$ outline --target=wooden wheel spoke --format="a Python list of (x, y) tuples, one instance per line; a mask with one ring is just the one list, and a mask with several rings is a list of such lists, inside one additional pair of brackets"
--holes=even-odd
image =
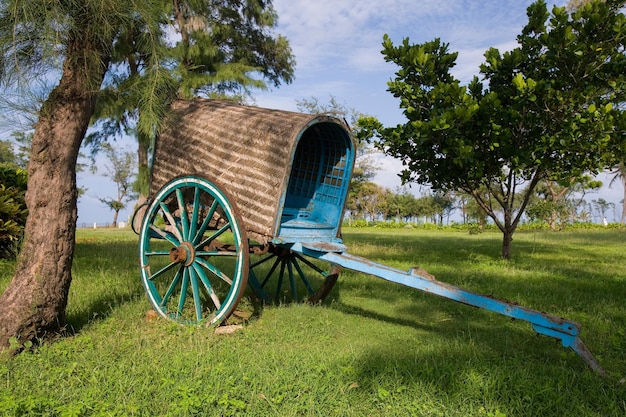
[(177, 314), (180, 316), (184, 310), (185, 300), (186, 302), (187, 293), (189, 282), (189, 272), (188, 268), (182, 268), (183, 270), (183, 274), (180, 294)]
[(273, 254), (271, 254), (266, 257), (254, 263), (250, 266), (251, 269), (256, 267), (266, 262), (275, 257), (275, 255)]
[(196, 249), (199, 249), (213, 241), (223, 234), (231, 228), (231, 226), (230, 222), (228, 222), (222, 227), (214, 233), (209, 237), (204, 240), (200, 243), (196, 245), (195, 246)]
[(295, 257), (320, 274), (325, 276), (326, 272), (299, 254), (295, 253)]
[[(167, 231), (175, 235), (178, 240), (178, 242), (182, 242), (183, 240), (182, 234), (173, 216), (170, 212), (168, 207), (164, 202), (160, 202), (160, 207), (168, 222), (169, 222), (170, 228), (166, 228), (166, 232)], [(178, 243), (173, 243), (176, 244)]]
[(213, 302), (216, 308), (218, 309), (221, 307), (221, 303), (219, 299), (215, 293), (212, 287), (208, 278), (202, 269), (198, 265), (194, 264), (194, 269), (196, 273), (199, 277), (207, 293)]
[(174, 277), (160, 303), (161, 307), (165, 307), (167, 304), (174, 291), (180, 280), (182, 273), (182, 268), (176, 272), (176, 273)]
[(192, 290), (193, 299), (194, 303), (196, 317), (197, 321), (202, 321), (202, 302), (200, 294), (198, 282), (198, 278), (196, 273), (195, 268), (188, 268)]
[(215, 266), (209, 263), (205, 260), (200, 258), (196, 258), (195, 262), (196, 262), (204, 268), (209, 271), (217, 277), (219, 278), (230, 285), (232, 285), (232, 280), (225, 274)]
[(315, 292), (312, 287), (312, 286), (304, 273), (297, 260), (297, 258), (293, 258), (292, 262), (296, 269), (300, 278), (306, 287), (309, 294), (309, 295), (313, 295)]
[(182, 241), (177, 237), (172, 235), (172, 233), (166, 230), (159, 228), (158, 227), (154, 225), (150, 225), (149, 227), (151, 231), (155, 232), (156, 234), (169, 242), (175, 246), (176, 246)]
[(154, 256), (169, 256), (169, 251), (150, 251), (145, 253), (145, 255), (149, 257)]
[(151, 275), (150, 276), (148, 280), (153, 281), (173, 268), (180, 264), (172, 262)]
[(190, 240), (194, 239), (195, 241), (197, 231), (199, 214), (201, 209), (200, 190), (198, 187), (194, 191), (193, 210), (190, 227), (188, 238)]
[(184, 201), (184, 197), (181, 189), (177, 189), (175, 193), (176, 193), (177, 201), (178, 203), (180, 216), (182, 233), (182, 237), (185, 241), (189, 239), (189, 219), (187, 213), (186, 206)]
[(285, 259), (281, 260), (281, 267), (275, 292), (275, 299), (278, 300), (280, 299), (280, 295), (282, 288), (284, 276), (285, 268), (286, 261), (284, 260)]
[(216, 210), (218, 205), (218, 201), (214, 200), (202, 224), (198, 230), (192, 242), (193, 246), (198, 246), (198, 243), (202, 238), (205, 232), (208, 228), (211, 220)]
[(278, 257), (276, 257), (275, 261), (270, 270), (264, 279), (261, 284), (261, 288), (263, 288), (269, 280), (273, 274), (277, 267), (280, 262), (280, 258)]
[(294, 300), (298, 300), (297, 290), (295, 278), (293, 272), (292, 260), (291, 259), (287, 259), (286, 264), (287, 262), (287, 266), (290, 284), (291, 289), (292, 293), (292, 299)]
[(234, 251), (196, 251), (196, 256), (213, 257), (213, 256), (224, 257), (235, 257), (239, 256), (238, 252)]

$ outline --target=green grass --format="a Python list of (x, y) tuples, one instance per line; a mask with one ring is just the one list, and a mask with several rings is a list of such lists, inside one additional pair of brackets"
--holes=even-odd
[[(517, 232), (511, 262), (499, 261), (501, 234), (468, 235), (465, 231), (344, 229), (344, 239), (353, 254), (403, 269), (419, 265), (440, 280), (581, 322), (583, 339), (609, 374), (605, 379), (591, 372), (580, 358), (550, 338), (535, 335), (530, 325), (361, 274), (343, 271), (335, 288), (323, 306), (289, 305), (263, 307), (241, 331), (231, 336), (219, 336), (204, 328), (184, 327), (161, 320), (147, 320), (148, 303), (139, 279), (136, 240), (132, 232), (115, 230), (79, 230), (68, 310), (68, 336), (11, 359), (0, 359), (0, 415), (103, 416), (203, 415), (306, 416), (626, 416), (626, 250), (626, 233), (622, 230), (589, 230), (558, 232)], [(14, 264), (0, 262), (0, 290), (8, 284)]]

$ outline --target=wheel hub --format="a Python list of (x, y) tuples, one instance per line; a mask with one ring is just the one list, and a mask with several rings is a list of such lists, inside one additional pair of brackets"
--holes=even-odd
[(188, 242), (184, 242), (177, 247), (170, 250), (169, 256), (171, 261), (175, 263), (181, 263), (187, 266), (191, 265), (193, 263), (195, 256), (195, 251), (193, 246)]

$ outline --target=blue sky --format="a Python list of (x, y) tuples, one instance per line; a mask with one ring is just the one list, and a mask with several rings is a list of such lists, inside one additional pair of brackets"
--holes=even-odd
[[(526, 22), (526, 8), (533, 2), (525, 0), (484, 1), (472, 0), (343, 0), (273, 0), (279, 19), (277, 31), (289, 39), (297, 61), (295, 81), (291, 84), (255, 94), (256, 104), (263, 107), (296, 110), (296, 100), (315, 97), (326, 103), (331, 94), (340, 102), (363, 113), (376, 116), (386, 125), (401, 123), (403, 119), (396, 100), (386, 90), (386, 82), (392, 78), (396, 69), (392, 64), (385, 63), (380, 51), (383, 35), (387, 33), (396, 44), (408, 36), (413, 43), (421, 43), (438, 37), (450, 44), (450, 50), (460, 52), (454, 73), (464, 84), (476, 75), (485, 51), (492, 46), (504, 51), (516, 47), (515, 39)], [(101, 176), (102, 169), (98, 175), (80, 174), (78, 180), (89, 189), (79, 203), (79, 225), (110, 222), (113, 214), (96, 199), (115, 195), (114, 185), (110, 180)], [(375, 181), (392, 189), (400, 185), (397, 175), (401, 163), (388, 158), (379, 158), (381, 170)], [(601, 198), (618, 203), (622, 198), (620, 186), (616, 185), (611, 189), (606, 188), (589, 198)], [(128, 209), (120, 214), (120, 220), (125, 220), (131, 213)], [(555, 3), (563, 6), (565, 1)]]

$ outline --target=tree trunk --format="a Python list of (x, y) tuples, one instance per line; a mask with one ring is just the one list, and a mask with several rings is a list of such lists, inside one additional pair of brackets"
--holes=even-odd
[(558, 216), (556, 211), (554, 210), (553, 209), (550, 215), (550, 219), (549, 224), (550, 228), (552, 231), (556, 231), (557, 229), (557, 225), (556, 227), (557, 222), (557, 218)]
[(116, 209), (115, 211), (114, 209), (114, 215), (112, 225), (113, 228), (116, 228), (117, 226), (117, 221), (119, 214), (120, 209)]
[(502, 251), (501, 255), (504, 260), (510, 260), (512, 246), (514, 230), (510, 227), (506, 227), (503, 231)]
[(0, 350), (9, 346), (12, 339), (22, 345), (27, 341), (37, 341), (54, 337), (64, 330), (65, 322), (65, 311), (71, 279), (71, 269), (74, 251), (77, 210), (76, 164), (78, 153), (92, 114), (99, 89), (106, 70), (106, 56), (99, 47), (101, 43), (91, 42), (77, 29), (76, 38), (67, 40), (66, 58), (60, 82), (51, 93), (42, 107), (35, 129), (28, 171), (28, 183), (26, 202), (29, 212), (25, 228), (25, 238), (13, 279), (0, 298)]

